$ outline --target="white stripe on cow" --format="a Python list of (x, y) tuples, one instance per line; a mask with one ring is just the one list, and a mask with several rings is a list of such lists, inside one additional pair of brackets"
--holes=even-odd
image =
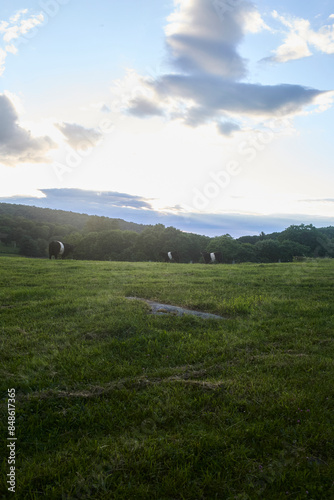
[(64, 251), (64, 246), (62, 242), (58, 241), (58, 242), (60, 246), (59, 255), (63, 255)]
[(215, 253), (210, 253), (211, 261), (211, 262), (215, 262), (216, 260)]
[(172, 252), (168, 252), (168, 256), (171, 261), (172, 259)]

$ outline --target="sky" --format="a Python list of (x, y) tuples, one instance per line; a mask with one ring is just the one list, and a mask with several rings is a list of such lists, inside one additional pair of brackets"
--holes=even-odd
[(161, 223), (189, 232), (211, 236), (229, 234), (234, 237), (280, 231), (292, 224), (312, 224), (319, 228), (334, 225), (334, 142), (332, 137), (334, 86), (334, 6), (331, 1), (271, 0), (163, 0), (25, 0), (2, 0), (0, 10), (0, 202), (23, 204), (119, 218), (143, 224)]

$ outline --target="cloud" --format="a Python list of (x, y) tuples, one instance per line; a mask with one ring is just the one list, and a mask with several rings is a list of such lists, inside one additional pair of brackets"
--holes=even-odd
[(21, 127), (18, 123), (18, 115), (10, 99), (4, 94), (0, 94), (0, 163), (10, 166), (14, 166), (19, 163), (35, 163), (48, 162), (46, 155), (51, 149), (56, 147), (56, 144), (47, 136), (34, 138), (29, 131)]
[(190, 100), (210, 111), (212, 117), (225, 112), (239, 114), (267, 116), (292, 114), (296, 112), (306, 105), (313, 103), (323, 92), (298, 85), (283, 84), (279, 85), (265, 85), (227, 81), (215, 76), (201, 75), (197, 76), (187, 75), (164, 75), (152, 84), (160, 99), (171, 97)]
[(299, 200), (299, 202), (315, 203), (328, 204), (334, 203), (334, 198), (325, 198), (321, 199), (307, 199)]
[(20, 17), (27, 13), (28, 11), (28, 9), (22, 9), (18, 11), (12, 17), (11, 15), (10, 22), (13, 23), (17, 23), (19, 21)]
[(111, 111), (110, 107), (108, 105), (104, 104), (103, 104), (100, 109), (101, 112), (106, 113), (110, 113)]
[(246, 15), (244, 20), (245, 28), (246, 32), (253, 33), (258, 33), (264, 30), (266, 30), (270, 32), (273, 32), (271, 28), (265, 23), (259, 12), (254, 9), (254, 10), (249, 11)]
[(238, 124), (231, 122), (218, 122), (217, 125), (219, 133), (226, 136), (230, 136), (233, 132), (238, 131), (240, 130), (240, 126)]
[(200, 125), (208, 123), (212, 121), (214, 113), (210, 108), (205, 106), (205, 104), (199, 103), (193, 106), (191, 105), (189, 106), (184, 102), (182, 106), (182, 101), (180, 101), (181, 109), (172, 113), (172, 117), (175, 119), (183, 118), (184, 123), (189, 126), (194, 128)]
[[(289, 116), (300, 113), (307, 106), (315, 104), (320, 97), (327, 99), (325, 92), (300, 85), (279, 84), (270, 86), (249, 82), (247, 61), (239, 55), (239, 46), (247, 32), (255, 33), (265, 29), (270, 30), (253, 4), (247, 0), (222, 1), (194, 0), (174, 0), (175, 10), (168, 18), (168, 23), (165, 28), (166, 44), (171, 72), (144, 79), (137, 76), (137, 88), (139, 95), (121, 103), (127, 112), (139, 117), (164, 116), (171, 120), (180, 120), (190, 127), (213, 123), (217, 125), (220, 133), (227, 136), (243, 128), (233, 124), (235, 120), (243, 117), (261, 121), (268, 118)], [(296, 58), (306, 48), (294, 45)], [(287, 49), (282, 49), (282, 53), (287, 54)], [(247, 75), (248, 81), (244, 81)]]
[(313, 30), (309, 21), (302, 18), (290, 17), (279, 15), (277, 11), (273, 11), (271, 16), (289, 30), (284, 32), (285, 39), (283, 43), (274, 51), (274, 55), (262, 60), (265, 61), (283, 63), (293, 60), (299, 59), (313, 55), (312, 49), (328, 54), (334, 54), (334, 24), (323, 25), (318, 31)]
[(91, 148), (96, 146), (100, 141), (102, 137), (102, 133), (96, 129), (90, 128), (86, 128), (80, 125), (76, 124), (66, 123), (58, 124), (55, 125), (62, 133), (65, 137), (68, 143), (73, 149), (77, 150)]
[(88, 210), (93, 210), (97, 207), (104, 207), (105, 211), (111, 208), (134, 209), (141, 209), (139, 210), (153, 209), (149, 201), (139, 196), (116, 192), (108, 191), (94, 191), (66, 188), (61, 189), (44, 189), (40, 190), (46, 200), (51, 202), (55, 201), (61, 204), (65, 202), (66, 203), (73, 207), (80, 205)]
[(143, 117), (162, 116), (164, 113), (162, 109), (152, 101), (144, 97), (137, 97), (129, 101), (128, 112), (133, 115), (139, 117)]
[(0, 48), (0, 76), (2, 75), (5, 69), (5, 63), (7, 55), (7, 52), (4, 50)]
[(7, 21), (0, 21), (0, 34), (2, 37), (4, 48), (0, 48), (0, 76), (2, 75), (5, 69), (5, 62), (8, 53), (16, 54), (18, 50), (18, 46), (23, 42), (27, 42), (25, 37), (31, 37), (31, 32), (39, 25), (43, 23), (45, 19), (43, 13), (41, 13), (27, 17), (28, 9), (21, 9)]
[(239, 2), (235, 8), (227, 9), (223, 16), (219, 14), (214, 3), (206, 0), (176, 0), (175, 4), (176, 10), (168, 17), (168, 24), (165, 29), (167, 48), (169, 52), (171, 63), (178, 71), (196, 73), (205, 73), (231, 79), (238, 79), (246, 76), (246, 62), (238, 53), (236, 49), (243, 39), (246, 14), (254, 11), (253, 5), (247, 1)]

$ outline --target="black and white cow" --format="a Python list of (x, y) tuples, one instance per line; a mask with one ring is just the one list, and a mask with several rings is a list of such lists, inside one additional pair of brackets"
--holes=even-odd
[(179, 263), (180, 259), (179, 255), (177, 251), (172, 251), (174, 252), (161, 252), (160, 251), (159, 256), (163, 258), (165, 262), (170, 262), (174, 261), (178, 263)]
[(74, 246), (70, 244), (59, 242), (61, 241), (51, 241), (49, 245), (49, 258), (51, 259), (53, 255), (56, 260), (60, 256), (63, 260), (70, 253), (74, 251)]
[(219, 250), (218, 252), (201, 252), (201, 254), (203, 257), (206, 264), (213, 263), (222, 263), (223, 261), (222, 254)]

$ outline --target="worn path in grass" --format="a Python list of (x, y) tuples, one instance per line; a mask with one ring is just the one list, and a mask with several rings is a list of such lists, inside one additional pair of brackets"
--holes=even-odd
[[(334, 498), (334, 417), (334, 356), (333, 333), (334, 305), (334, 263), (330, 260), (286, 264), (217, 266), (112, 262), (55, 261), (2, 257), (0, 280), (1, 357), (0, 376), (2, 403), (0, 421), (4, 452), (1, 471), (2, 491), (5, 495), (9, 463), (5, 443), (8, 432), (8, 388), (16, 388), (17, 479), (15, 498), (181, 499), (329, 499)], [(224, 321), (188, 316), (149, 314), (146, 303), (126, 300), (130, 296), (222, 316)]]
[(139, 300), (144, 302), (148, 304), (153, 314), (159, 315), (170, 314), (179, 316), (188, 315), (199, 317), (203, 319), (213, 319), (220, 320), (224, 318), (222, 316), (216, 315), (210, 313), (206, 313), (198, 311), (194, 311), (186, 308), (161, 303), (145, 299), (134, 297), (125, 297), (129, 300)]

